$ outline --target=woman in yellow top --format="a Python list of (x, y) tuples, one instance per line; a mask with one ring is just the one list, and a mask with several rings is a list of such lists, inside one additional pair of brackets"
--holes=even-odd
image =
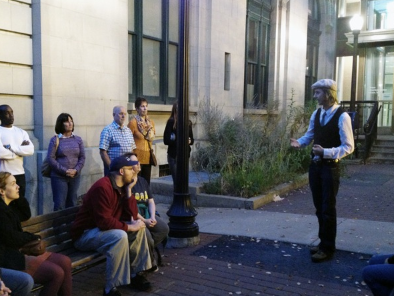
[(148, 118), (148, 102), (145, 98), (139, 97), (135, 100), (135, 106), (137, 113), (134, 117), (129, 123), (128, 126), (132, 132), (135, 142), (137, 148), (132, 152), (136, 153), (141, 166), (140, 176), (144, 178), (150, 185), (151, 171), (151, 149), (153, 140), (155, 136), (155, 131), (154, 122)]

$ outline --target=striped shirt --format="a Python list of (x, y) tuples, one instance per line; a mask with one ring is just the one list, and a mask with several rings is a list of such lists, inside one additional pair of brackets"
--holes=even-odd
[(126, 126), (122, 127), (114, 121), (105, 127), (101, 133), (100, 137), (100, 141), (99, 148), (103, 150), (106, 150), (111, 161), (115, 158), (123, 155), (127, 153), (131, 153), (136, 147), (133, 135), (130, 129)]

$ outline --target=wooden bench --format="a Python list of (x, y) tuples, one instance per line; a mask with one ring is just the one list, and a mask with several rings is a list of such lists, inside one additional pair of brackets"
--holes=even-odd
[[(71, 258), (72, 264), (72, 275), (76, 274), (89, 268), (105, 262), (105, 257), (99, 253), (94, 251), (89, 252), (81, 251), (75, 249), (69, 232), (72, 224), (79, 209), (79, 206), (34, 217), (22, 223), (23, 230), (40, 235), (45, 242), (47, 251), (64, 254)], [(33, 291), (40, 289), (42, 286), (36, 286)]]

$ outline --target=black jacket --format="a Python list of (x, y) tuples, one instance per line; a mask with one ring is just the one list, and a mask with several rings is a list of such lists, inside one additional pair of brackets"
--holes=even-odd
[(0, 197), (0, 267), (2, 267), (17, 270), (25, 270), (25, 260), (24, 255), (18, 250), (24, 245), (33, 240), (35, 240), (40, 237), (28, 232), (23, 232), (21, 225), (21, 221), (28, 220), (31, 216), (30, 206), (28, 202), (25, 198), (21, 197), (18, 199), (13, 201), (7, 206), (4, 201)]
[[(176, 158), (176, 142), (177, 144), (176, 137), (176, 129), (173, 128), (174, 120), (173, 118), (170, 118), (167, 122), (165, 129), (163, 138), (165, 146), (166, 145), (168, 145), (167, 154), (172, 158)], [(194, 141), (191, 121), (189, 120), (189, 129), (188, 133), (191, 140), (190, 145), (193, 145)], [(171, 140), (171, 134), (174, 133), (175, 135), (175, 140)], [(189, 151), (188, 155), (190, 158), (190, 153), (191, 149), (190, 146), (189, 147)]]

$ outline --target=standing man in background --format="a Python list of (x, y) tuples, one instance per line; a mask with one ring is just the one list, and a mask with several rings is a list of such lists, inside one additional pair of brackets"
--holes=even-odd
[(109, 172), (109, 168), (111, 161), (117, 157), (133, 152), (136, 147), (133, 135), (131, 131), (125, 124), (127, 116), (128, 116), (126, 108), (122, 106), (115, 106), (113, 109), (113, 115), (114, 121), (110, 124), (105, 127), (101, 133), (100, 138), (100, 142), (99, 147), (100, 151), (100, 155), (104, 165), (104, 175), (107, 175)]
[(0, 171), (10, 172), (15, 178), (18, 185), (20, 186), (19, 193), (21, 197), (25, 197), (26, 180), (25, 179), (25, 171), (23, 165), (23, 157), (33, 155), (34, 151), (34, 147), (26, 131), (13, 125), (14, 119), (13, 109), (8, 105), (0, 105), (0, 119), (1, 123), (0, 130)]
[(339, 188), (340, 180), (340, 171), (339, 160), (352, 153), (354, 149), (354, 140), (350, 116), (338, 105), (337, 96), (337, 86), (336, 82), (330, 79), (322, 79), (312, 85), (313, 93), (313, 98), (317, 100), (318, 104), (322, 107), (314, 111), (310, 119), (309, 127), (305, 135), (297, 140), (295, 139), (290, 139), (292, 147), (297, 148), (308, 146), (313, 141), (313, 146), (311, 155), (312, 159), (309, 169), (309, 181), (319, 225), (318, 235), (320, 240), (320, 244), (310, 250), (312, 261), (316, 263), (322, 262), (331, 259), (335, 253), (336, 247), (337, 217), (336, 212), (336, 196)]

